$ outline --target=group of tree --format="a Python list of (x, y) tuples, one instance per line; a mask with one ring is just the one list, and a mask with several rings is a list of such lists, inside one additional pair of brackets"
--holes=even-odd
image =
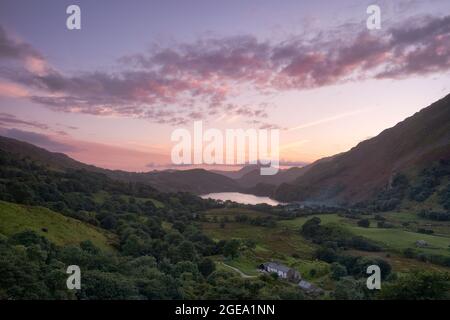
[(331, 224), (321, 225), (321, 219), (317, 217), (313, 217), (304, 223), (300, 231), (303, 236), (317, 244), (326, 244), (332, 248), (352, 248), (367, 251), (380, 251), (381, 247), (376, 243), (371, 240), (361, 236), (355, 236), (337, 224)]

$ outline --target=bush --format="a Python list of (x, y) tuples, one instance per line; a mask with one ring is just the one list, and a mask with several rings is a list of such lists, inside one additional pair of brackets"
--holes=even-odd
[(367, 219), (362, 219), (357, 222), (358, 226), (366, 228), (369, 228), (370, 226), (370, 221)]
[(449, 299), (450, 281), (448, 273), (444, 273), (431, 271), (414, 271), (413, 273), (407, 274), (390, 283), (387, 283), (380, 292), (380, 296), (382, 299), (403, 300), (419, 300), (442, 299)]
[(315, 253), (315, 257), (320, 260), (330, 263), (336, 261), (337, 257), (336, 251), (330, 248), (322, 247), (318, 249), (317, 249)]
[(335, 262), (331, 264), (331, 278), (335, 280), (339, 280), (342, 276), (343, 277), (347, 276), (348, 272), (346, 267), (336, 262)]
[(434, 232), (434, 231), (430, 229), (420, 228), (416, 231), (419, 233), (426, 234), (433, 234)]
[(373, 252), (381, 251), (381, 247), (377, 244), (370, 240), (361, 236), (355, 236), (354, 238), (353, 236), (349, 244), (353, 248), (366, 251)]

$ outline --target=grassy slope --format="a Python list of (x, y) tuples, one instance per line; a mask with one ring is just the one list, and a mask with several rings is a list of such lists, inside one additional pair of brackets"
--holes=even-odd
[(297, 218), (290, 220), (278, 221), (278, 225), (286, 227), (290, 229), (296, 230), (300, 230), (300, 229), (307, 220), (309, 220), (314, 217), (319, 217), (321, 220), (323, 224), (330, 223), (336, 223), (346, 219), (344, 218), (340, 217), (336, 214), (321, 214), (319, 215), (314, 215), (303, 217)]
[(433, 254), (450, 255), (449, 245), (450, 247), (450, 238), (439, 236), (429, 235), (412, 232), (397, 229), (365, 228), (351, 226), (351, 232), (385, 244), (389, 248), (397, 251), (401, 251), (407, 248), (415, 248), (415, 242), (419, 240), (425, 240), (429, 245), (429, 247), (418, 250), (421, 251)]
[[(112, 251), (113, 247), (111, 245), (115, 240), (114, 236), (109, 233), (72, 218), (66, 217), (58, 213), (52, 211), (46, 208), (38, 207), (26, 206), (0, 201), (0, 233), (7, 235), (11, 235), (26, 230), (32, 230), (45, 237), (49, 240), (57, 245), (62, 245), (77, 244), (85, 240), (90, 240), (98, 247), (103, 250)], [(43, 227), (47, 229), (47, 232), (42, 231)]]
[[(417, 249), (419, 251), (433, 254), (450, 255), (450, 237), (433, 235), (429, 235), (403, 230), (400, 228), (391, 228), (387, 229), (374, 227), (375, 223), (372, 221), (371, 228), (363, 228), (355, 225), (356, 221), (344, 218), (334, 214), (328, 214), (324, 215), (315, 215), (322, 220), (322, 223), (339, 223), (355, 235), (363, 236), (383, 244), (387, 248), (395, 251), (400, 252), (407, 248), (415, 248), (415, 242), (418, 240), (425, 240), (430, 247)], [(404, 221), (424, 221), (412, 214), (406, 213), (391, 213), (383, 215), (393, 222)], [(294, 230), (298, 230), (305, 222), (314, 216), (310, 216), (279, 222), (279, 224), (285, 226)], [(448, 223), (440, 223), (444, 225)]]

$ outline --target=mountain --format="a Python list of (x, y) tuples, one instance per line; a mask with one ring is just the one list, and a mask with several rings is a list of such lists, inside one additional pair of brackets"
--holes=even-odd
[(302, 175), (290, 183), (281, 184), (274, 192), (274, 197), (279, 200), (286, 201), (314, 201), (338, 204), (350, 204), (371, 199), (379, 192), (386, 189), (395, 173), (406, 173), (413, 174), (422, 168), (426, 168), (436, 161), (442, 159), (450, 159), (450, 94), (448, 96), (438, 101), (373, 138), (360, 143), (349, 151), (312, 164), (310, 168)]
[(250, 164), (252, 165), (246, 165), (244, 166), (240, 169), (236, 171), (215, 170), (213, 170), (209, 171), (215, 173), (216, 173), (227, 177), (233, 179), (239, 179), (245, 175), (255, 170), (259, 170), (260, 166), (255, 164)]
[(175, 171), (171, 170), (147, 172), (148, 173), (136, 173), (121, 171), (110, 171), (106, 174), (111, 178), (120, 180), (147, 183), (162, 192), (176, 192), (178, 191), (189, 192), (200, 195), (202, 194), (220, 192), (236, 192), (241, 190), (237, 182), (232, 179), (225, 176), (202, 169), (193, 169), (189, 170), (185, 170)]
[(202, 169), (196, 169), (180, 171), (175, 171), (171, 170), (140, 173), (104, 169), (91, 165), (84, 164), (73, 159), (64, 154), (51, 152), (44, 149), (25, 142), (0, 136), (0, 150), (11, 154), (20, 158), (29, 158), (55, 170), (80, 169), (104, 174), (113, 179), (125, 181), (145, 183), (163, 192), (175, 192), (180, 191), (201, 194), (217, 192), (236, 191), (240, 191), (241, 189), (237, 182), (230, 178)]
[(247, 165), (236, 171), (227, 171), (213, 170), (212, 172), (225, 176), (234, 180), (241, 192), (248, 193), (260, 196), (271, 196), (279, 184), (291, 182), (305, 173), (312, 166), (294, 167), (287, 169), (280, 169), (277, 174), (269, 176), (261, 175), (260, 170), (262, 166), (259, 164), (255, 165)]
[(287, 183), (293, 181), (297, 178), (304, 174), (311, 167), (305, 166), (307, 167), (294, 167), (287, 169), (283, 170), (279, 170), (277, 174), (270, 176), (265, 176), (260, 174), (260, 168), (255, 169), (248, 172), (241, 176), (237, 181), (240, 186), (244, 188), (254, 187), (259, 184), (268, 184), (277, 186), (283, 183)]
[(27, 157), (33, 160), (44, 164), (53, 169), (61, 170), (68, 169), (82, 169), (99, 172), (105, 170), (100, 168), (82, 163), (75, 160), (62, 153), (57, 153), (48, 151), (45, 149), (41, 148), (29, 143), (10, 138), (0, 136), (0, 150), (11, 154), (20, 158), (24, 158)]

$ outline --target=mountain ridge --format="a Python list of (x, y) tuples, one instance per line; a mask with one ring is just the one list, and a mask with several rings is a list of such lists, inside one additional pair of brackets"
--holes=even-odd
[(88, 165), (73, 159), (62, 153), (51, 152), (45, 149), (26, 142), (11, 138), (0, 136), (0, 150), (7, 152), (19, 157), (28, 157), (33, 160), (39, 162), (56, 170), (65, 170), (70, 169), (81, 170), (85, 170), (104, 174), (113, 179), (125, 181), (146, 183), (155, 188), (163, 192), (190, 192), (196, 194), (202, 194), (214, 192), (238, 191), (242, 190), (239, 186), (233, 179), (202, 169), (197, 169), (174, 171), (170, 170), (162, 171), (154, 171), (141, 173), (118, 170), (111, 170), (97, 167), (93, 165)]
[(338, 204), (354, 203), (367, 200), (373, 197), (381, 190), (386, 187), (394, 174), (416, 169), (428, 165), (433, 161), (450, 158), (450, 94), (440, 100), (423, 109), (392, 127), (384, 130), (376, 137), (363, 141), (348, 151), (334, 156), (327, 161), (316, 161), (306, 173), (289, 184), (282, 184), (274, 191), (274, 197), (279, 200), (286, 201), (325, 201)]

